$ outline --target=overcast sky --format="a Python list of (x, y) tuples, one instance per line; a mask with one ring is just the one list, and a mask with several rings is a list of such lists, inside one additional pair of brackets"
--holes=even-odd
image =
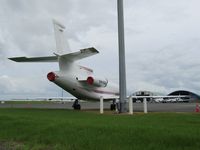
[[(19, 56), (40, 56), (51, 55), (55, 50), (55, 41), (52, 22), (53, 17), (65, 25), (67, 29), (66, 34), (68, 40), (71, 48), (74, 51), (92, 46), (99, 50), (100, 54), (79, 62), (88, 67), (93, 68), (96, 74), (107, 77), (110, 81), (118, 83), (118, 49), (116, 0), (38, 0), (0, 0), (0, 99), (41, 97), (52, 96), (61, 96), (61, 89), (46, 79), (47, 72), (58, 70), (58, 65), (49, 63), (44, 64), (38, 63), (34, 64), (18, 63), (13, 62), (7, 59), (8, 57)], [(127, 88), (129, 92), (141, 90), (148, 90), (167, 94), (175, 90), (183, 89), (192, 91), (199, 94), (200, 84), (200, 18), (200, 0), (150, 0), (124, 0), (125, 30), (126, 58), (127, 82)]]

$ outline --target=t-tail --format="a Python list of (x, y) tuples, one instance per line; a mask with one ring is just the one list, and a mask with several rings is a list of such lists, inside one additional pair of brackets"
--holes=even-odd
[(35, 57), (13, 57), (8, 59), (18, 62), (58, 62), (60, 70), (64, 70), (68, 69), (68, 65), (76, 61), (99, 53), (94, 47), (93, 47), (82, 49), (76, 52), (71, 52), (67, 39), (65, 39), (65, 26), (60, 23), (54, 19), (53, 21), (54, 29), (56, 44), (56, 52), (52, 53), (54, 54), (53, 56)]

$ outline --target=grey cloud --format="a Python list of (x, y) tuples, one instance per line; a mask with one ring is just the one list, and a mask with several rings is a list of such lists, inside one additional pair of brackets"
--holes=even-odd
[[(6, 57), (13, 56), (30, 55), (48, 55), (54, 53), (55, 45), (53, 27), (51, 19), (56, 18), (66, 26), (67, 30), (67, 34), (72, 50), (77, 50), (81, 48), (92, 46), (96, 47), (100, 52), (100, 54), (80, 62), (94, 69), (97, 74), (104, 75), (114, 82), (118, 82), (118, 55), (117, 32), (117, 22), (116, 1), (98, 0), (60, 0), (56, 1), (40, 0), (29, 1), (23, 0), (2, 0), (0, 3), (0, 54), (2, 67), (0, 65), (0, 76), (7, 76), (8, 83), (13, 83), (13, 77), (23, 76), (28, 79), (26, 81), (20, 80), (14, 83), (28, 86), (29, 91), (34, 91), (34, 87), (40, 86), (38, 82), (33, 83), (31, 78), (33, 73), (39, 78), (45, 80), (46, 72), (58, 69), (57, 65), (43, 64), (37, 65), (23, 64), (17, 64), (6, 60)], [(145, 89), (154, 91), (167, 93), (180, 88), (187, 89), (198, 92), (200, 85), (198, 82), (200, 75), (199, 66), (200, 62), (198, 57), (200, 53), (199, 49), (200, 33), (199, 28), (200, 24), (199, 17), (199, 6), (200, 2), (196, 0), (187, 1), (187, 0), (180, 1), (176, 0), (163, 1), (155, 0), (150, 1), (144, 0), (136, 0), (134, 1), (124, 1), (125, 13), (125, 27), (127, 71), (127, 85), (131, 92), (141, 89)], [(52, 85), (45, 81), (42, 86), (44, 90), (43, 93), (54, 93)], [(12, 92), (15, 88), (9, 89), (7, 88), (2, 78), (0, 85), (0, 89), (5, 88), (5, 92)]]

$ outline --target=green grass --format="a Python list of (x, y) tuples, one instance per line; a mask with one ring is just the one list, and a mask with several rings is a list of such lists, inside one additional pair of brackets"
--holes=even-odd
[(84, 112), (65, 110), (32, 109), (0, 109), (0, 149), (3, 147), (14, 147), (15, 149), (40, 150), (52, 150), (57, 149), (61, 150), (70, 149), (87, 149), (96, 150), (109, 149), (120, 150), (124, 149), (145, 150), (182, 150), (192, 149), (200, 150), (200, 114), (174, 113), (151, 113), (146, 115), (142, 114), (137, 114), (132, 116), (126, 115), (116, 115), (110, 114), (102, 115), (92, 112)]

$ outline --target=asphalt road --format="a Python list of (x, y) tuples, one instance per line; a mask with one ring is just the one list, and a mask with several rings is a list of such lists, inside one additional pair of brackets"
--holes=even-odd
[[(195, 112), (196, 104), (197, 103), (148, 103), (147, 106), (148, 108), (148, 112)], [(72, 102), (65, 102), (64, 104), (60, 103), (39, 104), (0, 104), (0, 108), (32, 108), (57, 109), (72, 109)], [(81, 107), (83, 110), (92, 109), (99, 109), (99, 102), (81, 102)], [(133, 103), (133, 112), (143, 112), (143, 104), (141, 103)], [(105, 101), (104, 106), (105, 109), (109, 109), (111, 103)]]

